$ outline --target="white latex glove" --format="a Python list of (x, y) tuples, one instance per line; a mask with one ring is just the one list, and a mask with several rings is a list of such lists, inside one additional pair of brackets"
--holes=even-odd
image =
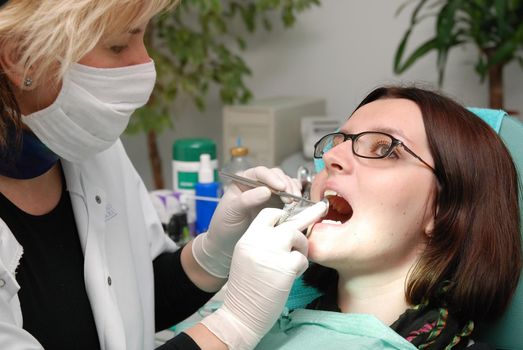
[(301, 231), (314, 222), (323, 215), (327, 207), (325, 203), (320, 202), (298, 214), (290, 220), (275, 227), (274, 226), (284, 211), (271, 208), (262, 210), (236, 245), (226, 292), (223, 305), (216, 311), (201, 321), (204, 325), (231, 349), (246, 350), (254, 348), (259, 341), (271, 328), (279, 316), (287, 299), (294, 280), (304, 272), (308, 266), (307, 255), (307, 240)]
[[(208, 232), (197, 236), (194, 240), (192, 246), (192, 252), (195, 259), (202, 268), (215, 277), (224, 278), (228, 276), (233, 250), (236, 243), (262, 208), (267, 207), (282, 207), (282, 201), (287, 202), (292, 201), (288, 198), (279, 199), (273, 196), (268, 187), (249, 188), (238, 185), (233, 182), (223, 196), (216, 209), (210, 224)], [(289, 177), (280, 169), (276, 168), (270, 169), (260, 166), (247, 170), (239, 175), (263, 182), (278, 190), (285, 191), (301, 197), (301, 186), (296, 180)]]

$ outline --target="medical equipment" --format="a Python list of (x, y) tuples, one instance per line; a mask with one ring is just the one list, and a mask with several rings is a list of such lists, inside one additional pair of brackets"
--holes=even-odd
[(341, 119), (336, 118), (332, 117), (320, 116), (312, 116), (308, 117), (303, 117), (301, 121), (301, 129), (303, 148), (303, 154), (306, 159), (313, 159), (314, 144), (323, 136), (329, 133), (335, 132), (341, 125)]
[[(282, 161), (278, 166), (287, 174), (291, 176), (298, 174), (298, 179), (300, 180), (300, 174), (305, 167), (310, 173), (310, 182), (311, 182), (316, 172), (313, 157), (314, 144), (324, 135), (335, 131), (342, 125), (342, 119), (331, 116), (304, 116), (301, 120), (302, 149), (282, 160)], [(304, 196), (308, 186), (302, 186)]]
[(272, 167), (277, 166), (288, 156), (301, 150), (302, 146), (300, 134), (300, 121), (304, 116), (317, 115), (325, 115), (325, 100), (321, 98), (301, 97), (275, 97), (254, 101), (247, 105), (224, 106), (223, 113), (223, 159), (230, 159), (229, 150), (236, 145), (237, 137), (241, 137), (243, 145), (248, 145), (251, 156), (256, 164)]
[[(195, 193), (196, 197), (208, 197), (217, 199), (221, 197), (221, 187), (219, 183), (214, 180), (214, 169), (212, 168), (210, 155), (206, 153), (200, 155), (200, 167), (198, 173), (198, 183), (195, 184)], [(196, 210), (195, 233), (200, 234), (207, 231), (213, 215), (218, 203), (215, 201), (209, 201), (196, 198)]]
[(275, 189), (266, 184), (265, 183), (241, 176), (221, 171), (219, 173), (220, 176), (228, 178), (239, 184), (241, 184), (252, 188), (264, 186), (268, 188), (274, 194), (278, 196), (292, 199), (293, 201), (300, 202), (302, 201), (311, 204), (315, 204), (315, 202), (293, 194)]
[[(235, 174), (239, 172), (244, 171), (250, 168), (254, 167), (254, 163), (252, 159), (249, 154), (249, 149), (242, 145), (241, 139), (239, 136), (237, 139), (236, 145), (230, 149), (230, 157), (228, 161), (223, 165), (221, 170), (227, 173)], [(222, 181), (223, 190), (226, 191), (228, 186), (232, 183), (232, 180), (223, 178)]]
[[(287, 192), (278, 190), (271, 187), (264, 183), (257, 181), (241, 176), (221, 171), (219, 174), (222, 177), (228, 178), (237, 183), (253, 188), (262, 186), (266, 187), (275, 195), (282, 197), (289, 198), (294, 201), (285, 205), (283, 209), (285, 212), (282, 216), (277, 222), (276, 226), (290, 219), (295, 215), (302, 211), (306, 208), (317, 203), (313, 201), (299, 196), (297, 196)], [(328, 210), (329, 203), (327, 200), (323, 200), (327, 205), (326, 213)]]
[(180, 197), (181, 203), (187, 206), (187, 215), (188, 223), (191, 234), (195, 233), (196, 208), (195, 197), (195, 186), (198, 182), (198, 171), (200, 167), (200, 155), (205, 153), (210, 155), (212, 168), (215, 172), (215, 178), (217, 178), (218, 161), (216, 155), (216, 145), (215, 141), (207, 138), (184, 138), (174, 141), (172, 148), (172, 164), (173, 190), (177, 193), (184, 194)]

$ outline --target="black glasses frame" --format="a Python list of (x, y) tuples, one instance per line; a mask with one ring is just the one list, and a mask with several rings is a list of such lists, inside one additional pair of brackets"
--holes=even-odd
[[(408, 147), (400, 140), (389, 134), (383, 132), (377, 131), (366, 131), (356, 134), (349, 134), (342, 132), (338, 132), (330, 133), (324, 136), (317, 141), (314, 146), (314, 158), (319, 159), (323, 157), (324, 153), (323, 149), (318, 149), (318, 145), (327, 137), (338, 136), (343, 136), (343, 142), (344, 142), (350, 139), (352, 142), (352, 150), (353, 154), (361, 158), (372, 159), (382, 159), (388, 157), (393, 152), (396, 147), (400, 146), (406, 151), (425, 165), (429, 168), (436, 174), (436, 170), (419, 156)], [(368, 156), (364, 156), (357, 153), (354, 147), (355, 144), (360, 137), (367, 134), (378, 134), (383, 135), (388, 137), (392, 140), (391, 145), (387, 151), (383, 155), (372, 157)]]

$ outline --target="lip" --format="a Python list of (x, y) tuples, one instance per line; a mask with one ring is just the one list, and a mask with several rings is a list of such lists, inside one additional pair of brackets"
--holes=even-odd
[[(325, 181), (321, 184), (316, 193), (320, 194), (319, 198), (312, 198), (315, 200), (321, 200), (325, 198), (325, 191), (334, 191), (339, 196), (343, 198), (351, 207), (353, 210), (353, 205), (351, 200), (347, 192), (347, 186), (341, 186), (339, 182), (343, 183), (340, 178), (336, 180), (331, 177), (327, 177)], [(320, 230), (327, 229), (331, 230), (337, 228), (339, 228), (347, 224), (350, 220), (345, 221), (341, 224), (337, 223), (321, 222), (326, 218), (322, 217), (316, 222), (310, 225), (306, 233), (306, 236), (309, 237), (312, 232), (317, 229)], [(354, 211), (351, 215), (351, 218), (354, 214)]]
[(309, 238), (313, 232), (317, 232), (318, 233), (324, 231), (328, 233), (332, 233), (335, 230), (343, 229), (344, 226), (349, 223), (350, 220), (347, 220), (345, 223), (339, 224), (324, 222), (323, 223), (321, 219), (319, 221), (309, 226), (309, 227), (306, 232), (306, 237)]
[(348, 194), (347, 193), (346, 189), (346, 185), (344, 186), (345, 188), (340, 188), (340, 186), (336, 183), (330, 179), (328, 179), (324, 185), (320, 193), (321, 193), (321, 198), (319, 199), (324, 199), (324, 195), (326, 191), (333, 191), (339, 196), (343, 198), (351, 207), (353, 206), (352, 201)]
[[(335, 225), (339, 226), (344, 224), (348, 222), (354, 213), (353, 206), (349, 198), (345, 195), (329, 187), (325, 187), (321, 195), (322, 199), (328, 198), (330, 207), (329, 211), (327, 215), (318, 220), (316, 223), (320, 223), (328, 225)], [(331, 223), (327, 220), (331, 220), (334, 222)], [(322, 223), (325, 219), (327, 221)]]

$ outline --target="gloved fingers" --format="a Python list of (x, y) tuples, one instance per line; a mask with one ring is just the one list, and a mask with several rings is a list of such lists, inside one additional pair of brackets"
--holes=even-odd
[(268, 185), (278, 190), (285, 190), (286, 183), (283, 179), (281, 168), (279, 171), (275, 170), (276, 168), (270, 169), (264, 166), (258, 166), (253, 168), (247, 169), (243, 174), (243, 176), (259, 181)]
[(308, 241), (301, 231), (287, 227), (283, 227), (280, 225), (271, 233), (275, 235), (271, 238), (272, 244), (275, 248), (276, 246), (285, 251), (297, 251), (306, 256), (308, 255)]
[[(283, 176), (283, 181), (285, 181), (286, 185), (284, 191), (285, 191), (292, 194), (296, 196), (302, 196), (301, 189), (301, 183), (298, 182), (297, 179), (294, 179), (286, 175), (279, 169), (276, 170), (280, 170)], [(293, 202), (294, 200), (290, 198), (286, 197), (280, 197), (283, 203), (284, 203), (288, 204)]]
[(301, 276), (307, 269), (309, 265), (309, 263), (307, 259), (303, 254), (296, 250), (290, 252), (289, 257), (289, 266), (288, 266), (291, 271), (295, 271), (297, 277)]
[[(281, 169), (277, 168), (272, 168), (270, 169), (263, 166), (257, 166), (259, 167), (252, 168), (245, 171), (244, 176), (249, 177), (264, 183), (273, 188), (277, 190), (284, 191), (291, 193), (298, 196), (301, 196), (301, 184), (297, 181), (295, 181), (284, 173)], [(286, 197), (282, 197), (281, 200), (285, 203), (289, 203), (293, 200)]]
[(326, 202), (321, 201), (317, 203), (297, 214), (291, 217), (281, 224), (279, 227), (285, 229), (295, 229), (301, 231), (305, 229), (310, 225), (316, 222), (325, 215), (328, 207)]
[(307, 257), (308, 253), (308, 241), (301, 231), (295, 230), (297, 231), (292, 232), (292, 234), (290, 244), (292, 251), (296, 251), (300, 252), (303, 256)]
[(251, 188), (244, 193), (237, 189), (236, 190), (229, 189), (224, 195), (220, 201), (213, 218), (220, 216), (220, 219), (226, 222), (242, 222), (247, 219), (250, 220), (251, 216), (249, 213), (252, 209), (257, 207), (271, 199), (272, 193), (267, 187), (259, 187), (255, 188)]
[(283, 210), (274, 208), (264, 208), (254, 219), (251, 224), (249, 229), (244, 236), (248, 234), (250, 231), (254, 232), (258, 230), (250, 230), (250, 228), (257, 227), (266, 227), (272, 229), (277, 222), (283, 214), (284, 212)]
[(259, 187), (251, 189), (242, 193), (237, 204), (240, 208), (244, 208), (244, 210), (248, 209), (253, 208), (266, 202), (271, 198), (272, 193), (267, 187)]
[[(260, 179), (261, 181), (270, 185), (276, 189), (284, 191), (291, 193), (295, 195), (301, 195), (301, 185), (299, 182), (295, 181), (290, 177), (283, 172), (284, 171), (277, 167), (269, 169), (270, 173), (268, 174), (264, 172), (259, 175), (269, 175), (269, 177), (267, 178)], [(283, 184), (284, 182), (284, 187), (277, 187), (271, 183), (275, 177), (279, 179)]]

